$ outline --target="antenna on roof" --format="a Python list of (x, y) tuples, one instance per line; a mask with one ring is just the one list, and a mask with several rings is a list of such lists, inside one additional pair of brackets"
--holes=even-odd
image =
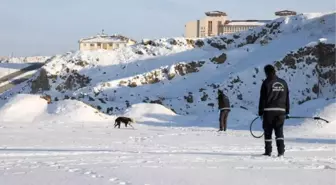
[(104, 35), (104, 29), (102, 29), (102, 35)]

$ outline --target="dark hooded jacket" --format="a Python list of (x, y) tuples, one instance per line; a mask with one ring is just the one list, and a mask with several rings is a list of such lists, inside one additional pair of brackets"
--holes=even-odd
[(230, 104), (229, 99), (226, 95), (222, 93), (218, 93), (218, 108), (222, 110), (230, 110)]
[(276, 75), (271, 75), (273, 76), (268, 77), (262, 84), (260, 92), (259, 107), (259, 116), (263, 115), (265, 111), (272, 111), (283, 112), (287, 114), (289, 114), (290, 103), (289, 100), (289, 93), (288, 86), (285, 80), (282, 79), (277, 77)]

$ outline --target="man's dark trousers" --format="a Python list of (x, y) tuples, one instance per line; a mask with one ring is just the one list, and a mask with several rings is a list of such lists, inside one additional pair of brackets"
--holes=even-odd
[(284, 122), (286, 117), (284, 112), (270, 111), (265, 111), (263, 117), (263, 124), (265, 143), (265, 153), (267, 154), (271, 154), (272, 152), (272, 131), (274, 130), (276, 138), (276, 142), (278, 153), (279, 155), (283, 155), (285, 151), (283, 128)]
[(229, 110), (221, 110), (220, 112), (220, 116), (219, 120), (220, 124), (220, 129), (218, 130), (224, 131), (222, 130), (226, 131), (227, 127), (227, 120), (229, 112)]

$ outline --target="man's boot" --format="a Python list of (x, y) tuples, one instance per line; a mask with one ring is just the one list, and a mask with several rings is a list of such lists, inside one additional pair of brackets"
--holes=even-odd
[(272, 141), (265, 141), (265, 153), (263, 155), (267, 156), (271, 156), (272, 150)]
[(283, 138), (279, 138), (281, 139), (277, 139), (276, 141), (278, 153), (278, 157), (280, 157), (284, 155), (285, 149), (284, 142)]

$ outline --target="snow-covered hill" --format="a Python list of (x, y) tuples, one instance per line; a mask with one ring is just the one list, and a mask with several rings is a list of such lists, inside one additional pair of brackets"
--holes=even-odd
[(335, 97), (335, 13), (327, 14), (302, 14), (295, 16), (279, 18), (264, 26), (248, 31), (211, 38), (199, 39), (191, 39), (179, 38), (152, 40), (114, 51), (75, 52), (55, 57), (29, 81), (1, 95), (3, 99), (18, 93), (41, 93), (50, 95), (54, 101), (66, 99), (76, 99), (92, 106), (107, 114), (120, 114), (133, 104), (145, 102), (150, 103), (159, 103), (179, 114), (188, 115), (202, 115), (217, 111), (217, 105), (216, 101), (217, 89), (223, 89), (230, 98), (233, 107), (248, 109), (255, 112), (258, 100), (260, 86), (264, 78), (263, 65), (271, 63), (277, 67), (279, 76), (284, 78), (289, 82), (291, 101), (293, 106), (318, 97), (331, 98)]

